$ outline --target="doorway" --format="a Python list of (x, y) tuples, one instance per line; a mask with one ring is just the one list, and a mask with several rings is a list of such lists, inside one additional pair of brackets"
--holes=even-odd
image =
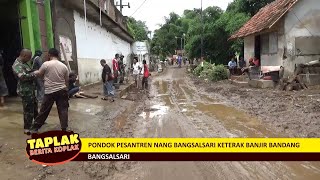
[[(259, 59), (261, 61), (261, 36), (259, 35), (257, 36), (255, 36), (255, 51), (254, 54), (255, 52), (255, 57)], [(261, 64), (261, 62), (259, 63)]]
[(16, 58), (17, 58), (22, 47), (22, 43), (20, 23), (19, 9), (19, 5), (17, 0), (0, 0), (0, 22), (1, 26), (0, 31), (1, 36), (0, 37), (0, 51), (2, 51), (4, 60), (3, 72), (7, 85), (10, 97), (17, 95), (16, 91), (17, 87), (17, 81), (12, 71), (12, 66)]

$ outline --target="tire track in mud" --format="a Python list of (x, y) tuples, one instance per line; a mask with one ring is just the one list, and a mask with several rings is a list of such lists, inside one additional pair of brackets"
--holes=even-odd
[[(263, 126), (259, 120), (246, 120), (249, 116), (243, 112), (227, 106), (219, 98), (208, 96), (202, 93), (186, 78), (184, 73), (179, 72), (169, 69), (168, 73), (154, 79), (151, 91), (154, 97), (146, 101), (144, 106), (138, 114), (135, 128), (138, 129), (133, 137), (247, 137), (267, 137), (269, 133), (276, 137), (278, 135), (270, 131)], [(134, 169), (129, 171), (136, 176), (127, 176), (131, 179), (137, 178), (142, 179), (212, 179), (213, 176), (216, 179), (306, 179), (316, 179), (320, 176), (318, 164), (306, 162), (183, 162), (159, 162), (155, 163), (151, 162), (140, 162)], [(158, 114), (144, 111), (152, 109), (156, 105), (169, 107), (165, 112)], [(241, 114), (235, 116), (232, 112)], [(138, 116), (144, 113), (146, 116)]]

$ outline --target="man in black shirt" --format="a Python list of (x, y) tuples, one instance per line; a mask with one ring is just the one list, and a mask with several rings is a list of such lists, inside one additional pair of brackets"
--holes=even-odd
[(102, 59), (100, 62), (100, 63), (103, 68), (102, 77), (103, 85), (104, 95), (105, 97), (101, 99), (104, 100), (108, 100), (108, 97), (110, 97), (110, 101), (113, 102), (114, 102), (114, 97), (115, 95), (113, 87), (113, 78), (114, 80), (111, 69), (107, 63), (106, 64), (106, 60)]

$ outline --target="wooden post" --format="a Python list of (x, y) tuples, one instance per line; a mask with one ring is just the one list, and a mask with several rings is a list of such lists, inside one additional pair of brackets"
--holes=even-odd
[(60, 43), (61, 48), (62, 50), (63, 56), (65, 60), (65, 62), (68, 68), (69, 72), (71, 72), (71, 68), (68, 60), (67, 59), (67, 58), (64, 47), (62, 43)]

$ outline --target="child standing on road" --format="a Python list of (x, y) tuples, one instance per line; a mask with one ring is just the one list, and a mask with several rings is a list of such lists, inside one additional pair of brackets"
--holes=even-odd
[(150, 75), (148, 67), (146, 63), (146, 60), (143, 60), (143, 68), (144, 66), (143, 70), (144, 68), (143, 76), (142, 85), (142, 89), (147, 92), (148, 92), (148, 79)]

